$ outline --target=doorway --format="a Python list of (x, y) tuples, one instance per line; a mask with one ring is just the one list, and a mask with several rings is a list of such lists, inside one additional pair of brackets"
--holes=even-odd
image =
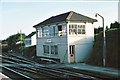
[(70, 58), (70, 63), (75, 63), (75, 45), (71, 45), (69, 46)]

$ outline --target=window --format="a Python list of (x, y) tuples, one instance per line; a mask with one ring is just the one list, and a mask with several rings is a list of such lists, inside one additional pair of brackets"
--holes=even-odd
[(31, 40), (32, 39), (28, 40), (28, 44), (31, 45)]
[(58, 54), (58, 46), (56, 45), (43, 45), (44, 54)]
[(85, 34), (85, 25), (81, 25), (71, 24), (73, 25), (69, 25), (69, 33), (70, 35), (77, 34)]
[(49, 54), (49, 45), (43, 45), (43, 49), (45, 54)]
[(58, 27), (58, 31), (62, 31), (62, 26), (60, 24)]
[(38, 37), (42, 37), (42, 29), (41, 27), (38, 31)]
[(53, 36), (55, 36), (55, 26), (53, 26)]
[(60, 24), (58, 27), (58, 36), (62, 36), (62, 26)]
[(47, 37), (45, 36), (49, 36), (49, 28), (47, 27), (43, 27), (42, 30), (42, 36)]
[(78, 34), (82, 34), (81, 27), (82, 29), (82, 25), (78, 25)]
[(85, 34), (85, 25), (78, 25), (78, 34)]
[(50, 27), (50, 36), (53, 36), (51, 37), (56, 36), (56, 32), (55, 34), (56, 30), (56, 28), (57, 27), (54, 26)]
[(42, 28), (42, 36), (44, 36), (44, 28)]
[(66, 29), (66, 25), (63, 25), (62, 28), (62, 35), (65, 36), (66, 36), (66, 31), (67, 33)]
[(51, 54), (58, 54), (58, 47), (56, 45), (52, 45), (51, 48)]
[(77, 34), (77, 25), (69, 25), (69, 34)]
[(27, 45), (31, 45), (31, 39), (27, 39), (29, 40), (25, 40), (25, 44)]

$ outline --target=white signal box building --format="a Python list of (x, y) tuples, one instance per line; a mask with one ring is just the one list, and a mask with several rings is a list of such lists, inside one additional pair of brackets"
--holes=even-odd
[(93, 48), (94, 36), (94, 30), (93, 23), (97, 21), (97, 20), (80, 14), (72, 11), (65, 13), (59, 15), (53, 16), (38, 24), (33, 26), (35, 29), (36, 27), (37, 42), (36, 46), (37, 52), (37, 56), (45, 57), (53, 59), (59, 59), (61, 63), (72, 63), (83, 62), (88, 58), (91, 53)]

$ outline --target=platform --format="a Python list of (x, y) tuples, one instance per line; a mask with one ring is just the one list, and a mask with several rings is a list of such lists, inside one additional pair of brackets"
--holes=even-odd
[(92, 72), (103, 74), (110, 76), (117, 77), (115, 78), (119, 77), (120, 79), (120, 73), (119, 75), (120, 71), (120, 70), (114, 69), (115, 68), (104, 67), (94, 66), (83, 63), (76, 63), (74, 64), (56, 64), (50, 65), (52, 64), (46, 65), (46, 66), (58, 68), (71, 68), (81, 70)]

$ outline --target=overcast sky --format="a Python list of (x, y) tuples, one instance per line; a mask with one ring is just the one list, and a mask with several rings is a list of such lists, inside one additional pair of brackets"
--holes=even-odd
[(3, 39), (5, 39), (11, 35), (15, 34), (20, 31), (21, 28), (22, 32), (26, 34), (27, 35), (33, 31), (35, 31), (36, 30), (32, 27), (36, 24), (39, 23), (48, 18), (52, 16), (53, 16), (70, 11), (74, 11), (76, 12), (84, 15), (98, 20), (98, 22), (94, 24), (94, 27), (97, 27), (102, 26), (101, 18), (99, 17), (96, 18), (95, 15), (95, 13), (98, 13), (102, 15), (105, 19), (105, 26), (110, 26), (110, 23), (115, 23), (113, 22), (118, 21), (118, 0), (96, 0), (98, 1), (94, 0), (90, 1), (91, 0), (86, 0), (82, 1), (78, 0), (59, 0), (61, 1), (55, 0), (49, 1), (41, 0), (37, 1), (39, 0), (1, 0), (0, 5), (0, 40)]

